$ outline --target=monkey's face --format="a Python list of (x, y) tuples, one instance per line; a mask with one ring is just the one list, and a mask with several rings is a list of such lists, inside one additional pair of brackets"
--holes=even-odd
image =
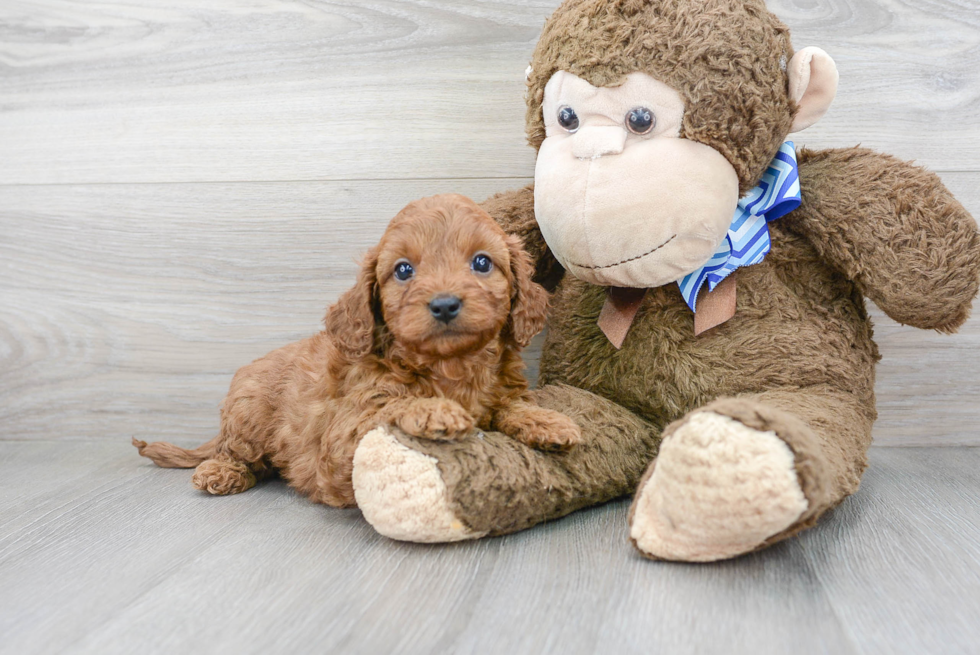
[(732, 221), (739, 197), (739, 180), (734, 167), (715, 149), (679, 136), (685, 106), (676, 90), (644, 73), (631, 73), (620, 87), (595, 87), (573, 74), (559, 71), (548, 80), (543, 101), (546, 137), (539, 150), (535, 174), (535, 214), (545, 240), (560, 263), (575, 276), (597, 285), (647, 288), (679, 280), (707, 262), (722, 241)]

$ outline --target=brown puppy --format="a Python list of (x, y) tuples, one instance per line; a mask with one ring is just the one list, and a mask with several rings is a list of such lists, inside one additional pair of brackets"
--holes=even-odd
[(220, 495), (242, 492), (273, 471), (278, 471), (290, 484), (313, 500), (335, 506), (355, 506), (351, 477), (353, 453), (361, 436), (375, 427), (390, 423), (417, 437), (451, 441), (475, 427), (502, 431), (533, 447), (567, 449), (581, 438), (578, 427), (562, 414), (536, 406), (531, 400), (518, 351), (545, 325), (547, 293), (531, 280), (533, 269), (517, 238), (506, 234), (485, 211), (463, 195), (440, 195), (410, 203), (391, 222), (378, 245), (367, 253), (354, 287), (326, 312), (324, 332), (284, 347), (238, 370), (222, 406), (220, 435), (198, 449), (188, 450), (163, 442), (132, 441), (142, 455), (165, 467), (197, 468), (192, 480), (196, 488)]

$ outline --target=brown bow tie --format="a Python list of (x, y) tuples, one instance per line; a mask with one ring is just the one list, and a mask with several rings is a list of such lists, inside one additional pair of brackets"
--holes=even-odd
[[(598, 319), (598, 326), (616, 348), (620, 349), (647, 291), (643, 288), (608, 287), (606, 291), (606, 298)], [(729, 320), (735, 314), (736, 300), (735, 272), (733, 272), (708, 293), (706, 284), (699, 294), (694, 317), (694, 332), (696, 336)]]

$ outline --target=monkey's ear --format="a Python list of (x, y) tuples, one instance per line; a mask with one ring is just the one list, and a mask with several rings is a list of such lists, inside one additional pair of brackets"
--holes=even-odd
[(339, 350), (353, 360), (362, 358), (373, 350), (377, 310), (377, 249), (370, 249), (366, 255), (360, 269), (354, 286), (342, 295), (338, 301), (329, 308), (324, 319), (325, 331)]
[(790, 132), (799, 132), (816, 123), (828, 110), (836, 94), (839, 76), (835, 62), (825, 51), (816, 47), (806, 47), (796, 53), (788, 65), (790, 98), (796, 103), (798, 110), (794, 117)]
[(535, 335), (544, 329), (548, 308), (548, 295), (544, 288), (532, 280), (534, 270), (529, 256), (523, 248), (520, 239), (513, 235), (507, 235), (506, 240), (510, 256), (513, 281), (512, 300), (509, 327), (514, 341), (521, 347), (527, 346)]

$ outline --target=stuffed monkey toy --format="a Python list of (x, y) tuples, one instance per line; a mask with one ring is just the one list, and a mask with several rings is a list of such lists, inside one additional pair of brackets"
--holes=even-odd
[(482, 205), (510, 233), (518, 235), (536, 263), (537, 279), (554, 293), (536, 400), (573, 418), (582, 428), (582, 441), (562, 452), (537, 451), (496, 433), (473, 433), (453, 442), (423, 441), (384, 427), (367, 434), (354, 455), (355, 497), (367, 520), (381, 533), (402, 541), (439, 542), (510, 533), (627, 494), (633, 494), (628, 533), (637, 550), (649, 558), (708, 562), (751, 552), (800, 532), (858, 489), (875, 418), (874, 367), (879, 358), (864, 298), (901, 323), (950, 334), (966, 320), (980, 281), (980, 242), (976, 223), (934, 174), (869, 149), (797, 150), (786, 137), (813, 124), (826, 112), (836, 92), (838, 74), (832, 58), (816, 47), (793, 52), (788, 29), (758, 0), (568, 0), (550, 17), (534, 52), (527, 80), (527, 137), (537, 154), (534, 185), (490, 198)]

